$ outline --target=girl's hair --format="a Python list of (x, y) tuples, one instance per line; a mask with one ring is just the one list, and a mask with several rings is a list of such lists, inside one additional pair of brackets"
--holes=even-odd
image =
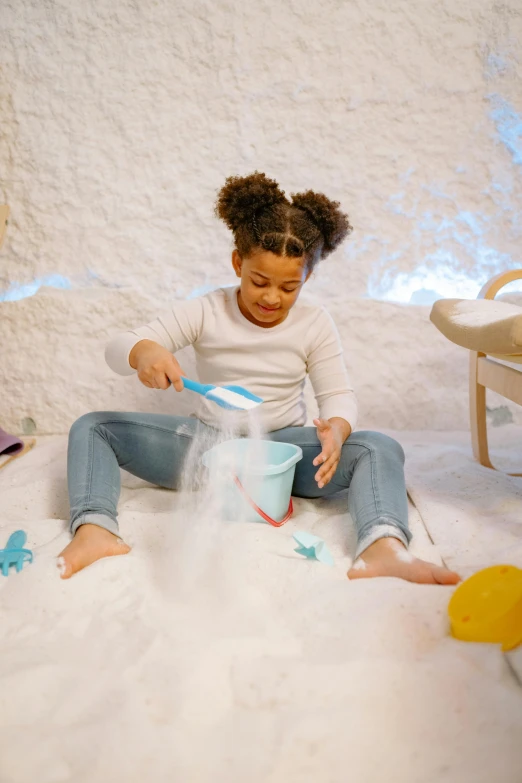
[(348, 216), (341, 211), (339, 202), (331, 201), (325, 195), (311, 191), (291, 195), (290, 201), (275, 181), (257, 171), (245, 177), (229, 177), (218, 195), (215, 210), (216, 214), (232, 230), (238, 252), (241, 257), (247, 257), (257, 250), (265, 250), (281, 256), (304, 257), (307, 269), (311, 270), (319, 260), (330, 254), (352, 230)]

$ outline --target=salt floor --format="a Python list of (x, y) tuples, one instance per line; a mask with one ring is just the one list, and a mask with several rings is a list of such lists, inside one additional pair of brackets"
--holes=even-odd
[[(66, 437), (39, 438), (34, 450), (0, 472), (1, 542), (16, 528), (25, 529), (36, 560), (21, 573), (0, 580), (2, 653), (0, 657), (0, 780), (4, 783), (103, 783), (155, 781), (281, 783), (380, 783), (384, 781), (407, 783), (518, 783), (522, 778), (522, 651), (503, 655), (496, 646), (460, 643), (448, 635), (447, 604), (454, 588), (412, 585), (395, 579), (346, 580), (356, 541), (343, 496), (327, 501), (295, 501), (295, 517), (280, 530), (264, 524), (223, 523), (208, 530), (185, 512), (180, 494), (154, 488), (125, 474), (120, 509), (121, 534), (134, 546), (130, 555), (98, 562), (67, 582), (59, 579), (54, 558), (67, 542)], [(491, 563), (510, 562), (522, 567), (522, 481), (483, 469), (472, 460), (467, 433), (394, 433), (406, 448), (413, 553), (468, 574)], [(292, 534), (302, 529), (323, 537), (334, 557), (333, 568), (297, 555)], [(521, 430), (510, 426), (492, 431), (499, 461), (522, 458)], [(194, 561), (193, 578), (180, 583), (177, 576), (180, 552), (206, 553)], [(187, 542), (204, 540), (208, 547), (187, 549)]]

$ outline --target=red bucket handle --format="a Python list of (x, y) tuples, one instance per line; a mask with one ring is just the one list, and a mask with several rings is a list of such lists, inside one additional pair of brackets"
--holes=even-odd
[(259, 508), (248, 494), (241, 483), (236, 474), (233, 478), (236, 485), (241, 492), (248, 503), (266, 522), (275, 527), (280, 527), (288, 521), (292, 515), (293, 511), (293, 507), (292, 496), (290, 499), (288, 510), (284, 519), (279, 522), (275, 521)]

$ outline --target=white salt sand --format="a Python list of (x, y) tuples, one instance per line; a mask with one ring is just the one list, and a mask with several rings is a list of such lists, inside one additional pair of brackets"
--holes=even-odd
[(260, 403), (228, 389), (220, 387), (215, 387), (211, 393), (211, 397), (218, 398), (229, 405), (239, 410), (252, 410), (258, 407)]
[(411, 552), (400, 545), (398, 545), (395, 552), (397, 559), (403, 562), (411, 562), (415, 559)]
[(222, 454), (208, 469), (203, 462), (203, 455), (223, 443), (237, 439), (245, 428), (245, 416), (221, 409), (218, 430), (202, 426), (194, 440), (184, 465), (182, 483), (168, 533), (168, 543), (163, 553), (164, 566), (170, 585), (170, 594), (176, 600), (182, 594), (184, 600), (200, 592), (204, 604), (206, 595), (210, 592), (215, 596), (223, 588), (226, 578), (218, 553), (223, 523), (240, 522), (228, 501), (233, 476), (250, 467), (257, 468), (263, 461), (261, 440), (264, 436), (259, 412), (254, 409), (247, 412), (246, 423), (248, 440), (241, 442), (249, 445), (239, 457), (233, 452)]
[[(123, 538), (135, 540), (131, 554), (100, 561), (66, 582), (59, 578), (55, 557), (67, 541), (66, 437), (41, 438), (33, 450), (0, 473), (1, 542), (19, 527), (25, 529), (36, 559), (19, 574), (0, 579), (1, 662), (0, 779), (3, 783), (129, 783), (185, 781), (192, 783), (328, 783), (398, 781), (402, 783), (518, 783), (522, 778), (522, 691), (512, 671), (522, 676), (522, 654), (503, 655), (496, 646), (459, 643), (448, 635), (447, 606), (453, 588), (413, 585), (396, 579), (346, 580), (355, 547), (354, 528), (345, 512), (346, 496), (319, 501), (295, 500), (295, 517), (279, 530), (263, 523), (219, 521), (198, 504), (209, 488), (192, 489), (194, 511), (183, 494), (159, 490), (124, 473), (119, 519)], [(406, 452), (408, 488), (418, 508), (410, 507), (413, 555), (448, 564), (466, 575), (493, 562), (511, 562), (522, 567), (522, 481), (481, 468), (471, 458), (468, 434), (400, 434)], [(325, 539), (336, 563), (331, 569), (295, 554), (292, 533), (304, 529)], [(516, 455), (522, 432), (501, 427), (502, 456)], [(210, 532), (186, 544), (183, 533)]]

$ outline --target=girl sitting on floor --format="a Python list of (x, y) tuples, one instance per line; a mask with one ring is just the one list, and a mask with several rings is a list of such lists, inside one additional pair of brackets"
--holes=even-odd
[[(339, 337), (332, 319), (323, 308), (299, 301), (300, 292), (321, 259), (329, 255), (352, 230), (346, 214), (324, 195), (308, 191), (287, 198), (276, 182), (257, 172), (249, 176), (228, 178), (217, 199), (216, 213), (233, 232), (235, 244), (231, 263), (240, 285), (216, 290), (200, 298), (175, 304), (171, 311), (149, 324), (116, 337), (107, 347), (106, 357), (111, 369), (124, 376), (136, 372), (142, 384), (152, 389), (183, 388), (183, 372), (173, 354), (189, 344), (194, 348), (199, 378), (203, 383), (242, 385), (265, 401), (259, 409), (265, 431), (270, 439), (299, 445), (304, 458), (297, 463), (292, 494), (305, 498), (321, 498), (349, 488), (348, 503), (358, 534), (357, 552), (348, 578), (394, 576), (415, 582), (453, 584), (460, 578), (445, 568), (411, 557), (407, 551), (411, 535), (408, 528), (403, 449), (396, 441), (378, 432), (355, 431), (357, 406), (344, 364)], [(219, 426), (219, 407), (200, 397), (195, 417), (141, 413), (101, 412), (86, 414), (74, 423), (69, 436), (68, 469), (72, 540), (58, 559), (63, 579), (103, 557), (128, 553), (129, 548), (119, 536), (117, 506), (120, 490), (120, 467), (156, 485), (176, 489), (180, 484), (184, 461), (194, 437), (204, 428)], [(303, 388), (308, 373), (320, 410), (313, 427), (307, 427)]]

